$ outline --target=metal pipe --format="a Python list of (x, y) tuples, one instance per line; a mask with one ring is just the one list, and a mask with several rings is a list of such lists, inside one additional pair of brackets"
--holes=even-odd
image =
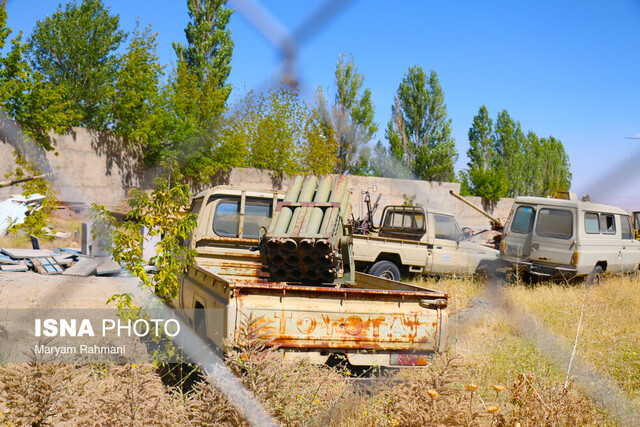
[(348, 182), (347, 181), (347, 177), (344, 175), (339, 175), (336, 180), (334, 187), (329, 199), (330, 202), (341, 202), (344, 196), (345, 190), (346, 192)]
[(268, 251), (273, 252), (277, 252), (281, 250), (282, 248), (282, 243), (280, 239), (274, 238), (272, 238), (267, 241), (267, 247)]
[(321, 226), (319, 230), (319, 234), (323, 235), (327, 233), (327, 229), (334, 211), (336, 209), (332, 208), (327, 208), (324, 213), (324, 217), (322, 221)]
[(314, 240), (312, 239), (304, 239), (300, 241), (299, 245), (300, 249), (304, 252), (309, 252), (313, 251), (314, 245)]
[(285, 239), (283, 243), (283, 249), (286, 251), (291, 252), (295, 252), (297, 248), (297, 244), (295, 240), (291, 239)]
[(500, 220), (490, 215), (484, 211), (463, 198), (463, 197), (459, 195), (452, 190), (450, 190), (449, 193), (456, 198), (461, 201), (488, 218), (498, 226), (503, 226), (503, 225)]
[(299, 265), (300, 261), (300, 257), (299, 255), (295, 253), (290, 253), (292, 254), (287, 255), (286, 259), (286, 263), (289, 265), (294, 267)]
[[(332, 189), (333, 179), (331, 176), (327, 175), (322, 177), (320, 181), (313, 201), (321, 203), (323, 202), (327, 202)], [(307, 229), (307, 235), (316, 235), (320, 229), (324, 214), (323, 208), (318, 207), (314, 207)]]
[(296, 225), (296, 223), (300, 214), (301, 209), (300, 207), (296, 207), (293, 212), (292, 218), (290, 220), (289, 225), (286, 232), (287, 236), (288, 236), (292, 235), (295, 229)]
[(316, 253), (321, 254), (325, 254), (331, 251), (331, 245), (328, 240), (324, 239), (321, 239), (316, 242), (314, 249)]
[[(273, 231), (273, 235), (280, 235), (285, 234), (290, 224), (293, 214), (292, 208), (284, 206), (280, 209)], [(284, 202), (296, 202), (301, 191), (302, 185), (304, 180), (302, 174), (294, 176), (283, 201)]]
[(283, 201), (288, 202), (297, 202), (302, 186), (304, 179), (302, 175), (297, 175), (293, 177), (290, 185)]
[(318, 280), (320, 276), (319, 272), (315, 269), (308, 269), (310, 270), (306, 270), (305, 275), (307, 279), (312, 281), (316, 281)]
[(295, 269), (291, 269), (289, 275), (293, 281), (297, 281), (301, 280), (304, 276), (304, 272), (300, 269), (294, 268)]
[(278, 253), (271, 256), (269, 256), (269, 262), (274, 266), (280, 266), (284, 264), (285, 262), (285, 258), (280, 254)]
[(349, 203), (350, 193), (349, 191), (346, 191), (341, 201), (340, 206), (342, 216), (343, 224), (344, 222), (345, 224), (348, 219), (348, 215), (350, 215), (351, 211), (351, 207)]
[(312, 267), (316, 265), (317, 263), (316, 257), (315, 257), (311, 255), (306, 255), (302, 257), (302, 262), (305, 267)]
[(308, 175), (304, 181), (297, 202), (308, 202), (312, 201), (315, 191), (316, 193), (316, 188), (318, 184), (318, 178), (314, 175)]
[(289, 207), (282, 207), (278, 216), (273, 232), (274, 235), (280, 235), (285, 234), (290, 223), (293, 214), (293, 210)]

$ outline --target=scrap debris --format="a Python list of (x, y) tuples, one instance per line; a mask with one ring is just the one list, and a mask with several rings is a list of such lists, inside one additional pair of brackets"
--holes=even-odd
[(85, 256), (78, 250), (68, 248), (44, 249), (22, 249), (1, 247), (0, 252), (0, 271), (22, 272), (32, 270), (41, 274), (49, 275), (56, 274), (85, 277), (92, 275), (107, 276), (120, 275), (123, 271), (123, 267), (109, 256)]

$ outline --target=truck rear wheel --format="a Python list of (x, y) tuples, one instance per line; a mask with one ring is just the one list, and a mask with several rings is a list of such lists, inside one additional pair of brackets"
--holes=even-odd
[(389, 261), (379, 261), (374, 263), (369, 270), (369, 274), (375, 276), (384, 278), (396, 281), (400, 281), (401, 277), (399, 268), (393, 262)]

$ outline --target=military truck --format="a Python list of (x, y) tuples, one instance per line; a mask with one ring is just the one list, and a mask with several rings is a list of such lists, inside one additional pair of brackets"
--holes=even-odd
[(386, 206), (383, 211), (380, 226), (364, 234), (354, 236), (354, 254), (356, 270), (395, 281), (408, 274), (443, 275), (470, 275), (476, 273), (482, 273), (491, 268), (495, 269), (499, 254), (497, 250), (486, 246), (470, 242), (465, 237), (452, 213), (425, 208), (418, 206)]
[(598, 281), (604, 272), (620, 273), (637, 272), (640, 266), (640, 243), (635, 239), (629, 216), (624, 210), (612, 206), (579, 200), (575, 193), (570, 193), (563, 198), (517, 197), (505, 226), (501, 247), (502, 257), (512, 264), (514, 268), (525, 275), (564, 280), (568, 280), (587, 276), (589, 281)]
[(446, 338), (448, 294), (364, 274), (354, 271), (351, 228), (345, 220), (349, 211), (345, 176), (326, 176), (319, 180), (315, 177), (294, 177), (287, 193), (226, 186), (218, 186), (197, 195), (193, 200), (191, 211), (198, 214), (197, 227), (186, 244), (197, 251), (196, 263), (181, 280), (178, 294), (173, 303), (191, 327), (222, 353), (239, 338), (239, 331), (243, 321), (250, 317), (259, 319), (270, 345), (283, 349), (285, 358), (306, 357), (319, 364), (340, 358), (355, 366), (413, 366), (426, 364), (426, 354), (443, 350)]

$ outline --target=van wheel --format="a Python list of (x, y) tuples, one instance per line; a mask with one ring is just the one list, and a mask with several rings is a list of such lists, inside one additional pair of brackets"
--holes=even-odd
[(588, 274), (586, 278), (586, 282), (587, 286), (598, 285), (599, 285), (603, 276), (604, 272), (601, 266), (600, 265), (596, 265), (592, 271)]
[(392, 262), (388, 261), (379, 261), (373, 264), (369, 270), (370, 275), (376, 276), (396, 281), (400, 281), (401, 277), (399, 268)]

